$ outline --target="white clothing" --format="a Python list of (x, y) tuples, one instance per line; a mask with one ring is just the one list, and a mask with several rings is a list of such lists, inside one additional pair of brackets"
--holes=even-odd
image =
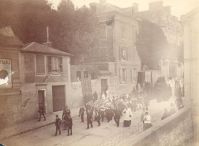
[(126, 108), (128, 109), (124, 109), (123, 114), (123, 120), (130, 121), (132, 118), (132, 112), (130, 108)]
[(149, 115), (145, 115), (144, 118), (144, 123), (151, 124), (151, 116)]

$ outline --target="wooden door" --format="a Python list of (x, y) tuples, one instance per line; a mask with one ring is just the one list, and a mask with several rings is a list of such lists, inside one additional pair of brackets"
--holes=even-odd
[(63, 109), (65, 106), (65, 87), (64, 85), (61, 85), (57, 86), (52, 86), (53, 103), (53, 112), (59, 111), (63, 110)]

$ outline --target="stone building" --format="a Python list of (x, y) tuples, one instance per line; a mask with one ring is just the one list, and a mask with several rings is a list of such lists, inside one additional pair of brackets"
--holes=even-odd
[(163, 75), (166, 77), (173, 77), (177, 76), (170, 72), (172, 72), (173, 69), (176, 73), (177, 72), (182, 68), (183, 64), (182, 59), (183, 61), (183, 53), (182, 48), (183, 48), (182, 44), (183, 32), (182, 24), (181, 22), (176, 16), (172, 15), (170, 6), (164, 6), (163, 1), (155, 1), (157, 2), (153, 2), (149, 3), (149, 9), (144, 11), (139, 11), (139, 7), (138, 4), (134, 3), (132, 7), (122, 9), (125, 14), (132, 15), (139, 21), (146, 20), (155, 24), (160, 27), (164, 34), (167, 40), (168, 44), (168, 45), (164, 53), (159, 54), (160, 57), (161, 55), (161, 60), (159, 63), (162, 76)]
[[(0, 118), (1, 116), (0, 123), (0, 129), (1, 129), (12, 123), (19, 122), (21, 119), (21, 109), (20, 105), (21, 103), (22, 97), (20, 89), (21, 85), (19, 68), (20, 64), (19, 62), (20, 50), (23, 45), (23, 43), (16, 37), (15, 37), (13, 32), (11, 28), (10, 27), (0, 28), (0, 72), (2, 72), (2, 70), (6, 70), (8, 73), (8, 80), (6, 85), (4, 86), (1, 82), (0, 87)], [(1, 74), (1, 80), (4, 79)], [(4, 62), (8, 62), (6, 64), (2, 63)]]
[[(47, 45), (40, 44), (35, 42), (33, 42), (21, 49), (21, 55), (20, 60), (21, 64), (20, 69), (22, 73), (21, 76), (21, 80), (22, 84), (21, 88), (22, 94), (22, 102), (26, 103), (23, 108), (28, 110), (24, 110), (24, 116), (28, 116), (31, 118), (37, 112), (39, 103), (44, 105), (47, 113), (50, 113), (60, 111), (64, 108), (67, 103), (67, 99), (68, 101), (70, 97), (70, 56), (72, 56), (68, 53), (60, 51), (51, 47)], [(27, 109), (31, 108), (32, 113)]]
[(33, 42), (25, 46), (14, 34), (10, 27), (7, 27), (0, 30), (0, 68), (1, 80), (6, 79), (4, 75), (7, 70), (7, 83), (3, 84), (1, 81), (0, 88), (0, 113), (1, 117), (0, 122), (1, 128), (5, 127), (12, 124), (20, 122), (37, 117), (39, 104), (45, 106), (46, 113), (50, 113), (62, 110), (69, 100), (71, 96), (70, 93), (70, 54), (65, 52), (60, 51), (49, 46)]
[(199, 27), (198, 29), (199, 21), (199, 8), (194, 9), (194, 10), (187, 14), (182, 17), (182, 20), (184, 28), (184, 81), (185, 91), (185, 95), (187, 98), (191, 98), (192, 104), (192, 111), (193, 109), (192, 115), (194, 123), (194, 135), (195, 145), (198, 145), (199, 137), (198, 135), (199, 131), (198, 125), (199, 117), (199, 89), (198, 91), (199, 83), (199, 55), (198, 57), (199, 51), (199, 43), (198, 45), (199, 39)]
[[(136, 21), (133, 17), (126, 15), (122, 13), (122, 9), (105, 2), (104, 0), (99, 3), (91, 3), (92, 7), (95, 7), (96, 13), (98, 19), (98, 23), (96, 27), (96, 32), (95, 36), (97, 36), (97, 42), (95, 46), (91, 48), (87, 56), (85, 56), (84, 61), (81, 65), (81, 67), (85, 66), (88, 70), (90, 74), (96, 74), (97, 78), (101, 85), (101, 87), (98, 92), (102, 93), (108, 90), (112, 94), (116, 94), (118, 95), (131, 92), (137, 81), (137, 73), (140, 69), (140, 65), (141, 65), (139, 56), (138, 56), (135, 44), (137, 31), (138, 29), (138, 25)], [(78, 69), (75, 67), (76, 73), (72, 71), (72, 76), (78, 75), (77, 74)], [(74, 76), (71, 78), (76, 80)], [(88, 68), (92, 68), (91, 70)]]
[[(156, 1), (158, 2), (153, 2), (149, 3), (149, 9), (145, 11), (135, 11), (134, 15), (135, 15), (139, 18), (147, 20), (158, 25), (163, 31), (166, 37), (169, 44), (169, 46), (168, 50), (171, 49), (178, 49), (182, 44), (183, 30), (182, 25), (179, 19), (175, 16), (171, 14), (171, 7), (169, 6), (165, 6), (163, 5), (163, 1)], [(137, 10), (139, 8), (133, 7)]]

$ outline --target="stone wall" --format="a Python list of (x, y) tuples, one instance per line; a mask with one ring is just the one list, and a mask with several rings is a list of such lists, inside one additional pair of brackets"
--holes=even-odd
[(199, 83), (199, 55), (198, 57), (199, 49), (199, 43), (198, 45), (199, 39), (199, 26), (198, 28), (199, 20), (199, 8), (196, 8), (184, 16), (182, 19), (184, 27), (184, 84), (185, 96), (190, 97), (192, 101), (193, 118), (194, 124), (194, 138), (195, 142), (198, 142), (194, 145), (198, 145), (199, 139), (199, 125), (198, 127), (199, 119), (199, 89), (198, 91)]
[(3, 59), (9, 59), (11, 60), (12, 76), (12, 87), (10, 88), (0, 88), (0, 130), (9, 125), (12, 125), (13, 123), (17, 123), (21, 121), (22, 120), (20, 115), (21, 113), (21, 101), (22, 99), (20, 89), (20, 82), (19, 57), (19, 52), (17, 47), (13, 46), (8, 47), (4, 46), (0, 46), (0, 58)]
[(137, 146), (189, 146), (191, 143), (193, 136), (193, 131), (192, 118), (191, 109), (189, 108), (185, 108), (174, 115), (164, 120), (154, 124), (153, 127), (133, 137), (130, 137), (128, 141), (127, 139), (122, 145)]

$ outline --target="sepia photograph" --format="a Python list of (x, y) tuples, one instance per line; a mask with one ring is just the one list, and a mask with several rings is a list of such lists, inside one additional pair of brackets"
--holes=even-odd
[(199, 13), (199, 0), (0, 0), (0, 146), (199, 146)]

